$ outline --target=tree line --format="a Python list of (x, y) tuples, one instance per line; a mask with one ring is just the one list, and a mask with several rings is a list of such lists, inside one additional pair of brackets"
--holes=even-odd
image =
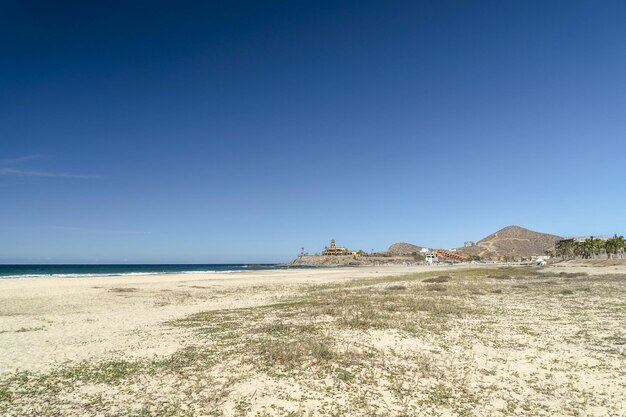
[(574, 259), (578, 258), (587, 259), (594, 259), (605, 255), (609, 258), (624, 258), (626, 249), (626, 239), (622, 236), (616, 234), (612, 237), (607, 239), (602, 239), (591, 237), (582, 241), (566, 240), (559, 242), (555, 250), (555, 255), (560, 256), (564, 259)]

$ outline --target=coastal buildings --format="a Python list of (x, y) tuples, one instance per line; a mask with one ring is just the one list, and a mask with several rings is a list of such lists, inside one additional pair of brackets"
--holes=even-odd
[(438, 263), (439, 261), (437, 252), (429, 252), (425, 254), (425, 262), (429, 264)]
[(343, 256), (347, 255), (358, 256), (359, 253), (355, 251), (350, 251), (344, 247), (337, 247), (336, 244), (335, 239), (331, 239), (330, 243), (330, 247), (326, 247), (322, 254), (324, 256)]
[(326, 247), (324, 251), (323, 250), (322, 255), (327, 256), (348, 255), (350, 254), (347, 249), (348, 248), (342, 247), (337, 247), (336, 244), (335, 239), (331, 239), (330, 243), (330, 247)]

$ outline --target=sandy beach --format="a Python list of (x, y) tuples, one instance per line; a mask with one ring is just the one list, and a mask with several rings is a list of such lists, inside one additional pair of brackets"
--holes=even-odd
[(395, 276), (418, 271), (446, 269), (442, 267), (383, 266), (376, 268), (334, 268), (295, 270), (255, 271), (236, 273), (141, 275), (109, 277), (0, 279), (0, 373), (18, 370), (41, 370), (50, 368), (67, 361), (94, 360), (117, 354), (145, 356), (172, 353), (182, 345), (179, 335), (161, 327), (161, 323), (186, 316), (199, 311), (242, 308), (268, 304), (294, 293), (302, 285), (336, 282), (387, 275)]
[(626, 317), (625, 265), (600, 266), (568, 265), (543, 269), (478, 266), (398, 266), (261, 271), (233, 273), (158, 275), (112, 277), (0, 279), (0, 411), (7, 416), (46, 415), (228, 415), (624, 415), (626, 411), (626, 334), (624, 328)]

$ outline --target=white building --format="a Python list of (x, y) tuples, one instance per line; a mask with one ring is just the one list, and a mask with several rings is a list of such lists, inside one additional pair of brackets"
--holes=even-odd
[(438, 263), (438, 254), (435, 252), (428, 252), (427, 254), (426, 252), (425, 258), (426, 262), (430, 264), (434, 263)]

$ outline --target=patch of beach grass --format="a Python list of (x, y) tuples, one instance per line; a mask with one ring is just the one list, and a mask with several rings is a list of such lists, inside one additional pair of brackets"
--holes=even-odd
[(261, 372), (265, 372), (271, 375), (287, 375), (305, 372), (321, 373), (345, 380), (347, 374), (332, 372), (338, 367), (348, 372), (357, 367), (375, 363), (376, 350), (369, 346), (356, 346), (337, 336), (342, 332), (397, 331), (408, 336), (429, 333), (440, 334), (448, 329), (448, 320), (459, 320), (467, 315), (478, 314), (480, 309), (469, 304), (465, 299), (469, 294), (464, 288), (453, 288), (444, 296), (429, 291), (423, 292), (422, 275), (407, 282), (403, 276), (400, 283), (389, 286), (387, 279), (361, 280), (357, 286), (354, 281), (344, 285), (323, 285), (304, 291), (302, 295), (273, 304), (260, 307), (199, 313), (170, 323), (172, 326), (189, 328), (210, 343), (215, 343), (222, 361), (228, 361), (234, 356)]
[(0, 404), (5, 404), (10, 403), (12, 399), (12, 395), (7, 386), (0, 386)]
[(559, 275), (557, 276), (564, 278), (570, 278), (587, 277), (590, 275), (589, 274), (585, 272), (561, 272), (557, 274)]
[(45, 326), (39, 326), (35, 327), (23, 327), (16, 330), (15, 331), (16, 333), (20, 333), (37, 331), (44, 330), (45, 328)]
[(60, 369), (57, 375), (52, 374), (51, 376), (69, 382), (76, 382), (100, 384), (119, 384), (121, 381), (137, 374), (143, 370), (145, 365), (141, 361), (113, 360), (94, 364), (88, 362), (84, 362), (77, 366), (72, 366)]
[(404, 285), (393, 285), (386, 287), (387, 290), (394, 291), (403, 291), (407, 289), (408, 288)]
[(450, 281), (451, 278), (448, 276), (439, 276), (437, 277), (427, 278), (423, 280), (422, 281), (422, 282), (429, 283), (444, 283)]
[(45, 329), (45, 326), (37, 326), (35, 327), (22, 327), (12, 331), (8, 330), (6, 330), (0, 331), (0, 334), (7, 333), (24, 333), (29, 332), (40, 331)]
[(117, 293), (124, 293), (137, 292), (138, 290), (138, 288), (126, 287), (114, 287), (116, 288), (111, 288), (106, 291)]

